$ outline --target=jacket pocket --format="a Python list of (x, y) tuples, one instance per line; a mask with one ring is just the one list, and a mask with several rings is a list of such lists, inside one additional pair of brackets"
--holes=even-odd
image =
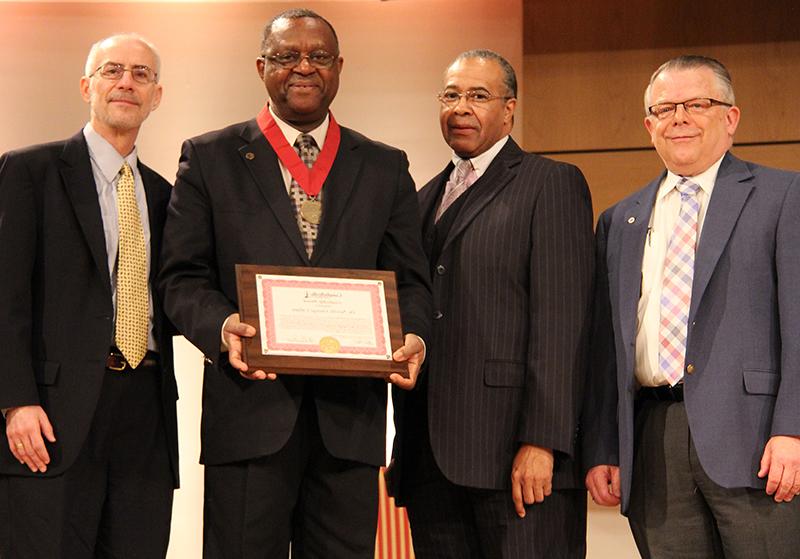
[(34, 374), (37, 384), (44, 385), (52, 385), (56, 382), (60, 368), (60, 362), (44, 361), (34, 362)]
[(520, 387), (524, 386), (525, 380), (525, 364), (520, 362), (497, 360), (488, 360), (484, 362), (484, 382), (486, 386), (503, 387)]
[(747, 393), (752, 394), (756, 394), (776, 396), (777, 394), (780, 382), (780, 376), (774, 371), (769, 370), (745, 369), (743, 373), (744, 386)]

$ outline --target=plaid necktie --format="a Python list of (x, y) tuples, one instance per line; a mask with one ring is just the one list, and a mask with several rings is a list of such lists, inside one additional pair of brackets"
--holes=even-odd
[(438, 222), (441, 217), (449, 207), (460, 196), (477, 180), (477, 175), (470, 160), (460, 159), (454, 169), (445, 187), (445, 191), (440, 205), (436, 213), (435, 222)]
[[(303, 218), (300, 211), (303, 203), (312, 198), (307, 194), (294, 178), (292, 178), (290, 189), (290, 196), (294, 207), (296, 218), (304, 243), (308, 257), (311, 258), (318, 233), (319, 224), (312, 223)], [(317, 158), (319, 153), (319, 149), (313, 137), (307, 134), (300, 134), (294, 144), (294, 148), (298, 155), (308, 168), (312, 167)], [(321, 202), (322, 192), (320, 192), (315, 199)]]
[(148, 328), (148, 288), (146, 248), (139, 210), (134, 193), (134, 179), (131, 168), (126, 161), (120, 172), (120, 177), (117, 182), (117, 202), (119, 241), (117, 272), (116, 301), (117, 308), (115, 342), (132, 369), (136, 368), (144, 357), (147, 350)]
[(660, 328), (659, 336), (660, 342), (660, 371), (672, 386), (678, 383), (683, 376), (683, 370), (685, 359), (688, 317), (690, 307), (697, 233), (697, 223), (700, 205), (697, 199), (697, 193), (700, 186), (683, 177), (676, 186), (681, 198), (679, 215), (667, 249), (661, 297)]

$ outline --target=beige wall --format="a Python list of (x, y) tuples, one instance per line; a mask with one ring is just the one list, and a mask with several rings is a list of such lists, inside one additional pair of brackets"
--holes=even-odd
[[(174, 179), (181, 142), (187, 137), (253, 117), (265, 102), (265, 92), (254, 68), (264, 21), (282, 9), (299, 6), (311, 7), (329, 19), (337, 29), (345, 62), (339, 94), (332, 108), (340, 123), (407, 151), (415, 180), (421, 185), (442, 168), (450, 155), (438, 129), (438, 103), (435, 98), (445, 65), (460, 51), (479, 46), (501, 51), (521, 72), (522, 66), (522, 0), (409, 0), (382, 2), (375, 0), (348, 0), (333, 2), (176, 3), (134, 3), (0, 3), (0, 101), (4, 107), (0, 129), (0, 153), (16, 147), (73, 135), (85, 122), (88, 112), (77, 91), (88, 47), (97, 39), (114, 32), (134, 30), (150, 38), (162, 50), (164, 97), (161, 106), (144, 125), (138, 144), (142, 159), (169, 179)], [(448, 24), (456, 13), (458, 25)], [(521, 140), (522, 126), (514, 134)]]

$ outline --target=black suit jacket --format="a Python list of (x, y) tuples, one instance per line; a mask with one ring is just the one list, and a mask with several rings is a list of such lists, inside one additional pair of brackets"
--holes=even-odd
[[(446, 478), (459, 485), (490, 489), (509, 488), (512, 461), (521, 442), (556, 449), (555, 487), (582, 487), (575, 460), (575, 443), (586, 356), (589, 304), (593, 270), (592, 208), (589, 191), (583, 175), (576, 167), (526, 153), (510, 138), (485, 172), (470, 188), (442, 246), (438, 259), (431, 263), (435, 318), (427, 363), (427, 382), (409, 394), (403, 411), (406, 425), (419, 425), (410, 419), (423, 406), (427, 407), (428, 433), (405, 429), (399, 434), (396, 461), (401, 476), (404, 462), (414, 460), (414, 456), (403, 456), (402, 448), (412, 438), (429, 436), (433, 455)], [(433, 248), (433, 218), (443, 189), (453, 168), (452, 162), (418, 193), (426, 232), (424, 242), (427, 252)]]
[(291, 434), (304, 393), (311, 393), (316, 403), (320, 429), (326, 449), (336, 457), (377, 465), (384, 463), (386, 382), (373, 379), (280, 376), (276, 382), (246, 380), (230, 367), (227, 354), (220, 355), (220, 329), (227, 316), (238, 311), (234, 267), (236, 263), (394, 270), (397, 275), (403, 330), (428, 337), (430, 309), (430, 292), (419, 229), (418, 205), (405, 154), (343, 127), (337, 156), (324, 186), (323, 216), (313, 257), (308, 259), (275, 154), (254, 119), (191, 139), (184, 143), (176, 185), (170, 203), (164, 241), (164, 265), (160, 282), (168, 314), (179, 330), (207, 356), (204, 376), (201, 462), (218, 464), (273, 454), (283, 447)]
[[(87, 146), (82, 131), (68, 140), (34, 146), (2, 155), (0, 162), (0, 302), (0, 408), (42, 404), (54, 428), (57, 442), (48, 446), (51, 462), (46, 473), (36, 476), (53, 476), (64, 472), (71, 465), (86, 439), (106, 372), (105, 363), (113, 337), (113, 304), (102, 219)], [(171, 325), (165, 319), (157, 292), (153, 289), (154, 311), (154, 334), (161, 352), (163, 407), (172, 467), (176, 486), (178, 480), (177, 459), (176, 386), (172, 362)], [(147, 198), (151, 238), (151, 256), (159, 256), (170, 185), (154, 171), (139, 163)], [(4, 443), (0, 447), (0, 474), (32, 475), (28, 468), (18, 463)], [(153, 287), (158, 265), (151, 265), (150, 283)]]

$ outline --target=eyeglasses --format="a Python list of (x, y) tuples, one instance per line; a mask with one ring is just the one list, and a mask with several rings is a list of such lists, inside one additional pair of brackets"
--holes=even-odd
[(670, 103), (662, 103), (650, 106), (648, 109), (649, 114), (654, 116), (660, 120), (666, 119), (673, 116), (679, 105), (683, 107), (686, 112), (690, 114), (703, 114), (713, 106), (722, 106), (731, 107), (732, 104), (709, 98), (697, 98), (682, 102)]
[(339, 54), (332, 54), (326, 51), (319, 50), (305, 54), (295, 51), (289, 51), (268, 55), (264, 54), (261, 58), (283, 68), (288, 69), (294, 68), (301, 64), (305, 58), (311, 66), (318, 69), (327, 69), (332, 67)]
[(446, 90), (438, 93), (437, 98), (445, 106), (452, 108), (458, 105), (462, 97), (465, 98), (466, 103), (472, 106), (483, 105), (493, 100), (498, 99), (508, 100), (514, 98), (507, 96), (499, 96), (493, 95), (487, 91), (482, 89), (472, 89), (462, 93), (452, 90)]
[(156, 81), (158, 77), (157, 73), (145, 65), (135, 65), (131, 67), (127, 67), (122, 64), (114, 62), (106, 62), (94, 70), (88, 77), (92, 78), (95, 74), (99, 74), (103, 78), (112, 81), (117, 81), (123, 78), (124, 73), (129, 71), (134, 81), (143, 84), (148, 84)]

